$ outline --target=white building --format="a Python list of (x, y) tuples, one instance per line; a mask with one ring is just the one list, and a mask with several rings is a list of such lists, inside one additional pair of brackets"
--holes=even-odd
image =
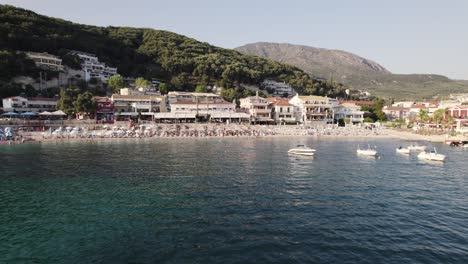
[(139, 113), (147, 113), (166, 112), (166, 98), (163, 96), (136, 95), (127, 95), (113, 94), (111, 98), (114, 105), (114, 111), (119, 113), (122, 115), (135, 115)]
[(210, 101), (222, 99), (223, 98), (219, 95), (211, 93), (204, 93), (186, 92), (172, 91), (167, 94), (169, 104), (171, 104), (182, 100), (183, 101), (191, 100), (194, 101), (197, 97), (200, 101), (204, 101), (208, 100)]
[(265, 98), (259, 97), (257, 92), (257, 96), (251, 96), (244, 98), (240, 99), (240, 108), (245, 109), (248, 113), (250, 116), (252, 122), (273, 122), (273, 120), (271, 116), (271, 110), (269, 107), (269, 103)]
[(50, 69), (58, 71), (62, 71), (64, 68), (62, 64), (62, 59), (56, 56), (51, 54), (45, 53), (27, 52), (26, 54), (29, 58), (33, 60), (38, 67), (41, 67)]
[(461, 104), (466, 103), (468, 103), (468, 93), (461, 93), (457, 94), (450, 94), (450, 99), (457, 101)]
[(294, 94), (294, 89), (288, 84), (284, 82), (279, 82), (272, 80), (267, 80), (269, 79), (262, 81), (261, 87), (265, 89), (265, 90), (269, 90), (273, 91), (273, 95), (275, 96), (286, 97), (292, 97)]
[(277, 124), (288, 123), (295, 123), (297, 122), (296, 117), (296, 107), (293, 105), (289, 103), (289, 99), (285, 98), (274, 97), (270, 98), (267, 98), (268, 103), (270, 104), (269, 107), (271, 110), (271, 116), (273, 119)]
[(3, 110), (6, 112), (16, 112), (20, 113), (27, 112), (33, 112), (54, 111), (57, 106), (58, 99), (52, 98), (32, 97), (28, 97), (15, 96), (13, 97), (3, 98)]
[(343, 103), (333, 107), (334, 120), (338, 120), (342, 119), (344, 120), (348, 120), (348, 122), (352, 124), (355, 123), (362, 123), (364, 120), (364, 111), (361, 111), (361, 107), (353, 103)]
[(179, 114), (184, 113), (191, 113), (200, 116), (205, 116), (207, 117), (219, 113), (235, 113), (236, 111), (234, 103), (228, 102), (220, 98), (215, 98), (205, 97), (203, 98), (195, 98), (191, 100), (179, 100), (176, 102), (171, 103), (171, 113), (175, 113)]
[(174, 92), (168, 92), (167, 98), (169, 105), (170, 113), (158, 113), (154, 114), (154, 119), (157, 120), (169, 122), (194, 122), (197, 120), (220, 122), (241, 121), (249, 117), (243, 113), (236, 113), (236, 107), (235, 103), (225, 101), (221, 96), (210, 93)]
[(408, 108), (414, 105), (415, 104), (417, 104), (413, 101), (403, 101), (399, 102), (395, 102), (391, 105), (394, 107), (403, 107)]
[(401, 119), (405, 120), (409, 118), (410, 118), (411, 115), (410, 110), (412, 110), (408, 107), (392, 106), (384, 106), (382, 110), (385, 114), (388, 120), (392, 120)]
[(72, 55), (73, 54), (78, 56), (82, 62), (82, 69), (85, 73), (85, 80), (88, 81), (92, 78), (97, 78), (106, 83), (109, 79), (111, 77), (118, 74), (117, 72), (117, 68), (108, 67), (105, 63), (99, 61), (99, 59), (95, 55), (78, 51), (72, 51)]
[(288, 101), (293, 105), (297, 107), (297, 120), (302, 123), (307, 124), (325, 123), (333, 122), (333, 107), (338, 105), (338, 100), (326, 97), (318, 96), (302, 96), (296, 95)]

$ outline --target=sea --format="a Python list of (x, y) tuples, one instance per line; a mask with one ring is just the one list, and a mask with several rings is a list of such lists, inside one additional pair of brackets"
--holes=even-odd
[[(394, 149), (414, 143), (392, 139), (300, 138), (237, 138), (118, 140), (34, 144), (0, 145), (0, 263), (399, 263), (468, 263), (468, 149), (450, 147), (446, 145), (418, 142), (449, 156), (445, 163), (418, 160), (416, 155), (397, 154)], [(286, 152), (299, 144), (305, 144), (317, 150), (315, 157), (293, 156)], [(357, 156), (356, 149), (368, 146), (377, 147), (379, 158)]]

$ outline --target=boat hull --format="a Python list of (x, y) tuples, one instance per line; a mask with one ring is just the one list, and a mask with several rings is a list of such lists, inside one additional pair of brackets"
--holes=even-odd
[(312, 153), (302, 152), (289, 152), (287, 153), (295, 155), (308, 156), (314, 156), (315, 153), (311, 152)]
[(357, 150), (357, 154), (361, 155), (370, 156), (375, 156), (377, 155), (377, 151), (373, 150)]
[(446, 160), (446, 156), (441, 154), (427, 153), (423, 153), (425, 152), (421, 153), (418, 156), (419, 159), (423, 159), (433, 161), (439, 161), (444, 162)]

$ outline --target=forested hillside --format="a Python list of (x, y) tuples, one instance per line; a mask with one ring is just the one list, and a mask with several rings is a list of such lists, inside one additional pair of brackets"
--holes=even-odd
[[(63, 20), (40, 15), (30, 11), (10, 6), (0, 5), (0, 69), (9, 68), (10, 72), (0, 74), (1, 81), (4, 85), (10, 81), (12, 76), (23, 74), (25, 70), (20, 65), (31, 65), (16, 51), (26, 51), (47, 52), (53, 54), (64, 54), (68, 50), (77, 50), (96, 54), (100, 60), (112, 66), (118, 67), (118, 71), (122, 76), (153, 78), (163, 80), (169, 85), (171, 89), (192, 91), (197, 84), (216, 85), (228, 88), (243, 84), (257, 84), (266, 78), (271, 78), (291, 84), (299, 93), (335, 96), (341, 94), (343, 89), (341, 85), (311, 78), (308, 74), (295, 67), (255, 56), (245, 55), (233, 50), (219, 48), (203, 42), (167, 31), (139, 28), (117, 27), (100, 27), (77, 24)], [(6, 66), (5, 56), (10, 56), (21, 58), (13, 65)], [(27, 74), (34, 74), (34, 69), (30, 69)]]

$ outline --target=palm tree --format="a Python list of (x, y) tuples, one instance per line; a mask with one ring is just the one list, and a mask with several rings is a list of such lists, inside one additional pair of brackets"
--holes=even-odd
[(421, 122), (425, 122), (429, 121), (429, 117), (428, 110), (422, 109), (421, 108), (417, 116)]
[(444, 119), (445, 115), (445, 111), (447, 110), (444, 109), (439, 109), (435, 111), (433, 115), (433, 118), (436, 124), (437, 124), (437, 128), (438, 128), (440, 124), (441, 124)]

